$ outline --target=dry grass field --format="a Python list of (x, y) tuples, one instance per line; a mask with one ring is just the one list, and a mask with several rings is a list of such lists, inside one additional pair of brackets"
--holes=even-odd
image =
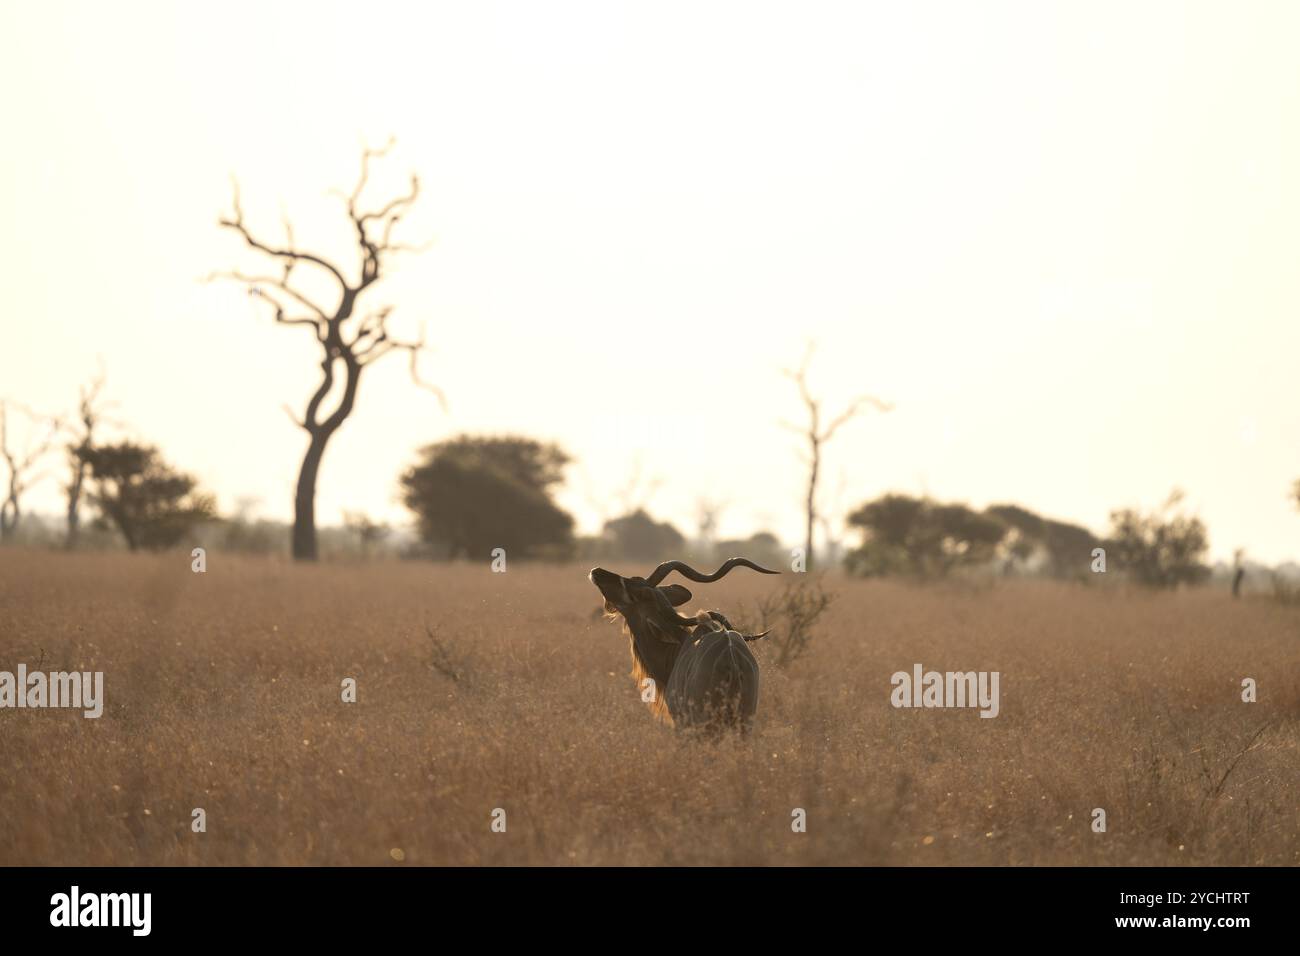
[[(191, 573), (188, 556), (67, 555), (0, 551), (0, 669), (103, 670), (107, 700), (98, 721), (67, 710), (0, 710), (0, 864), (383, 864), (402, 865), (659, 864), (1300, 864), (1300, 610), (1206, 592), (1155, 595), (1024, 581), (980, 589), (832, 580), (839, 594), (809, 655), (782, 671), (757, 644), (764, 671), (758, 726), (751, 739), (695, 742), (653, 722), (630, 680), (627, 642), (615, 626), (593, 616), (597, 598), (582, 569), (394, 564), (300, 566), (210, 554), (207, 574)], [(918, 663), (940, 670), (998, 670), (1001, 676), (1001, 714), (984, 720), (973, 710), (895, 710), (889, 703), (890, 675)], [(697, 604), (731, 612), (773, 588), (772, 580), (738, 572), (717, 585), (695, 587)], [(1259, 703), (1241, 703), (1240, 680), (1258, 680)], [(341, 681), (358, 680), (358, 702), (341, 702)], [(191, 833), (191, 809), (207, 812), (207, 833)], [(1091, 810), (1107, 810), (1107, 833), (1091, 832)], [(490, 832), (493, 808), (506, 810), (507, 832)], [(807, 833), (792, 833), (791, 813), (807, 810)]]

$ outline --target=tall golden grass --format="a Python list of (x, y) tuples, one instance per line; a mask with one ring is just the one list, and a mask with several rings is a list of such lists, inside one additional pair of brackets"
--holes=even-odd
[[(653, 720), (630, 681), (626, 638), (594, 613), (598, 597), (579, 568), (390, 564), (301, 566), (213, 554), (205, 574), (191, 573), (189, 556), (72, 555), (0, 551), (0, 669), (103, 670), (107, 706), (99, 721), (65, 710), (0, 710), (0, 863), (5, 864), (742, 864), (1300, 864), (1300, 611), (1265, 601), (1233, 602), (1215, 591), (1151, 595), (1027, 581), (974, 590), (834, 579), (839, 595), (808, 654), (787, 669), (776, 668), (772, 650), (756, 645), (764, 676), (755, 736), (711, 745), (684, 738)], [(1000, 670), (1002, 714), (891, 708), (889, 676), (918, 662), (938, 670)], [(739, 575), (697, 589), (694, 607), (751, 607), (772, 581)], [(1240, 681), (1258, 680), (1259, 703), (1242, 703)], [(358, 702), (342, 702), (341, 681), (358, 680)], [(191, 810), (207, 813), (207, 833), (191, 832)], [(795, 807), (807, 811), (807, 833), (791, 832)], [(1092, 810), (1106, 809), (1107, 833), (1092, 832)], [(506, 812), (506, 833), (491, 832), (495, 808)]]

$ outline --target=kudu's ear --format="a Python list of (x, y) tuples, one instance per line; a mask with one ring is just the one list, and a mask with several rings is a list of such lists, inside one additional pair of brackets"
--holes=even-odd
[(684, 604), (692, 598), (692, 593), (686, 588), (678, 584), (661, 586), (657, 589), (665, 594), (670, 603), (674, 607), (678, 607)]

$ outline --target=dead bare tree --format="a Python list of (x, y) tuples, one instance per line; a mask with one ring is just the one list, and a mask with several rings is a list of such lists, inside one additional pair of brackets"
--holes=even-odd
[[(270, 305), (276, 323), (310, 329), (321, 348), (321, 382), (308, 400), (303, 417), (289, 415), (309, 436), (296, 487), (292, 550), (296, 560), (316, 560), (318, 554), (315, 515), (315, 495), (320, 465), (328, 442), (353, 411), (362, 370), (392, 351), (409, 352), (411, 375), (416, 384), (433, 391), (443, 402), (442, 392), (419, 378), (417, 360), (424, 347), (423, 333), (418, 339), (402, 339), (389, 331), (390, 305), (359, 312), (358, 299), (384, 276), (393, 255), (421, 248), (394, 241), (393, 230), (418, 198), (419, 180), (412, 174), (408, 191), (378, 207), (362, 206), (372, 160), (384, 157), (392, 145), (391, 141), (382, 149), (363, 149), (359, 179), (351, 193), (342, 196), (357, 245), (359, 264), (357, 278), (348, 278), (345, 268), (320, 255), (298, 249), (290, 223), (285, 219), (286, 242), (280, 246), (258, 239), (245, 223), (236, 183), (232, 216), (221, 219), (219, 225), (239, 233), (248, 247), (268, 258), (281, 269), (280, 274), (247, 274), (233, 270), (213, 275), (245, 283), (250, 293)], [(295, 277), (300, 266), (306, 274), (321, 277), (334, 289), (330, 302), (321, 306)], [(340, 379), (343, 388), (334, 408), (326, 414), (323, 405)]]
[(80, 532), (80, 506), (89, 468), (88, 456), (94, 446), (96, 428), (103, 424), (105, 408), (100, 398), (106, 381), (102, 368), (91, 382), (81, 388), (75, 424), (67, 447), (70, 476), (66, 489), (67, 499), (65, 546), (70, 549), (75, 548)]
[(816, 501), (817, 486), (821, 468), (823, 448), (843, 425), (859, 414), (872, 407), (883, 412), (892, 411), (893, 405), (873, 396), (864, 395), (857, 398), (839, 415), (823, 426), (821, 400), (814, 397), (808, 383), (808, 371), (816, 344), (809, 341), (803, 361), (797, 370), (784, 370), (783, 374), (795, 382), (808, 413), (808, 425), (800, 426), (785, 422), (781, 424), (803, 436), (808, 441), (808, 454), (805, 460), (809, 467), (809, 476), (806, 500), (805, 568), (811, 571), (814, 559), (813, 550), (815, 525), (819, 522)]
[[(4, 500), (0, 507), (0, 540), (8, 539), (16, 532), (22, 517), (21, 496), (44, 475), (32, 473), (55, 442), (61, 425), (57, 419), (44, 417), (14, 404), (0, 401), (0, 455), (4, 460), (8, 470), (8, 482)], [(9, 413), (11, 405), (20, 409), (31, 422), (33, 438), (19, 449), (17, 440), (10, 432)]]

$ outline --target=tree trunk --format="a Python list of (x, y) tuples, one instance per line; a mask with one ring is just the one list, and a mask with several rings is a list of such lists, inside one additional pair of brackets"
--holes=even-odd
[[(21, 517), (18, 493), (16, 484), (17, 476), (15, 472), (11, 477), (9, 494), (0, 510), (0, 540), (16, 533)], [(17, 467), (10, 462), (11, 470)]]
[(300, 470), (295, 497), (295, 518), (292, 536), (292, 555), (295, 560), (314, 561), (318, 559), (318, 552), (314, 505), (316, 486), (319, 468), (330, 432), (321, 429), (311, 432), (311, 439)]
[(814, 538), (815, 510), (815, 495), (820, 463), (820, 451), (818, 442), (814, 439), (811, 443), (811, 459), (807, 501), (805, 552), (805, 570), (812, 571), (814, 562), (813, 547)]
[[(309, 404), (304, 420), (310, 439), (309, 446), (303, 460), (295, 495), (295, 519), (292, 537), (292, 551), (294, 560), (313, 561), (318, 559), (314, 504), (318, 471), (328, 441), (351, 413), (354, 406), (362, 365), (348, 352), (336, 357), (330, 350), (339, 346), (327, 343), (327, 355), (322, 365), (323, 376), (321, 384)], [(321, 403), (332, 387), (334, 380), (334, 363), (337, 358), (343, 362), (346, 376), (344, 390), (338, 406), (324, 421), (318, 420), (317, 415)]]
[(138, 548), (137, 536), (135, 527), (130, 520), (119, 520), (118, 524), (130, 552), (135, 552)]
[(70, 550), (75, 548), (79, 535), (79, 507), (84, 481), (86, 465), (82, 463), (75, 469), (73, 480), (68, 489), (67, 528), (65, 547)]

